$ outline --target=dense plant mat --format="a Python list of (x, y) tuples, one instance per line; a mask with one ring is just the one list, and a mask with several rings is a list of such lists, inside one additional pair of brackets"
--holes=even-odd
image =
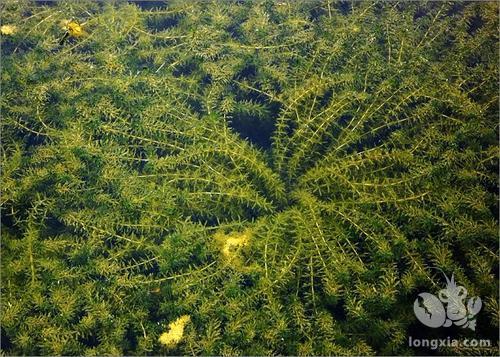
[[(7, 355), (201, 354), (208, 355), (350, 355), (436, 353), (443, 354), (498, 354), (498, 2), (224, 1), (182, 1), (127, 3), (69, 1), (38, 3), (8, 0), (1, 3), (2, 216), (1, 267), (1, 349)], [(474, 329), (455, 327), (433, 329), (420, 324), (413, 311), (413, 302), (422, 291), (435, 294), (446, 285), (445, 274), (484, 302)], [(445, 337), (491, 339), (490, 348), (440, 346), (434, 351), (409, 346), (408, 339)]]

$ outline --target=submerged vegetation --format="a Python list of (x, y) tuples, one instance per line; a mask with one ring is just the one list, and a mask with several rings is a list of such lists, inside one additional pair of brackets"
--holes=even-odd
[[(291, 355), (412, 354), (422, 351), (408, 345), (408, 338), (466, 337), (492, 340), (491, 348), (439, 347), (439, 354), (498, 354), (498, 3), (446, 2), (268, 1), (175, 1), (147, 4), (66, 1), (41, 5), (26, 1), (1, 2), (2, 109), (2, 167), (1, 346), (4, 354), (92, 355), (119, 354)], [(420, 292), (437, 293), (445, 283), (443, 271), (484, 302), (474, 331), (457, 328), (426, 329), (413, 314), (413, 302)]]

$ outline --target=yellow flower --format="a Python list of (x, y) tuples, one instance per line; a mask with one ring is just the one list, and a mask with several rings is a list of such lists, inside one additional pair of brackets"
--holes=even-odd
[(70, 35), (74, 37), (78, 37), (82, 36), (84, 32), (82, 26), (75, 22), (71, 22), (67, 24), (67, 29)]
[(224, 257), (230, 259), (234, 257), (239, 249), (247, 245), (248, 245), (251, 235), (251, 231), (252, 230), (248, 229), (243, 232), (236, 232), (228, 234), (227, 235), (220, 232), (215, 234), (215, 238), (221, 245), (221, 251)]
[(17, 27), (14, 25), (2, 25), (0, 28), (0, 33), (3, 35), (13, 35), (16, 31), (17, 33)]
[(67, 31), (70, 36), (75, 37), (80, 37), (86, 33), (83, 29), (82, 25), (81, 25), (76, 22), (69, 20), (65, 19), (60, 22), (60, 24), (61, 28)]
[(183, 336), (184, 332), (185, 325), (190, 321), (190, 315), (183, 315), (173, 322), (168, 325), (169, 331), (164, 333), (159, 337), (158, 341), (162, 344), (168, 347), (173, 347), (180, 342)]

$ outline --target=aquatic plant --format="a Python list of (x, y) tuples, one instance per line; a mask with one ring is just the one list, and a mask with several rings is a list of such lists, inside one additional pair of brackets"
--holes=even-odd
[[(439, 292), (445, 272), (485, 302), (474, 335), (497, 343), (498, 315), (498, 4), (453, 2), (374, 3), (321, 1), (173, 2), (151, 9), (127, 3), (65, 2), (42, 6), (27, 2), (2, 1), (1, 23), (16, 25), (16, 31), (2, 38), (2, 294), (1, 313), (2, 349), (6, 354), (121, 354), (324, 355), (413, 354), (407, 338), (424, 333), (412, 311), (413, 301), (420, 291)], [(82, 25), (85, 36), (70, 36), (60, 44), (68, 19)], [(496, 346), (482, 350), (439, 348), (441, 353), (497, 353)], [(180, 316), (189, 316), (173, 340), (166, 337)]]

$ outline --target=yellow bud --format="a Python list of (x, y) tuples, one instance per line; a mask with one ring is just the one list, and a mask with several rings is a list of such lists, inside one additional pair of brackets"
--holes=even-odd
[(159, 337), (158, 341), (162, 344), (168, 347), (173, 347), (181, 341), (184, 333), (184, 329), (186, 324), (190, 321), (190, 315), (183, 315), (173, 322), (169, 324), (169, 331), (164, 333)]
[(79, 37), (83, 35), (83, 29), (80, 25), (75, 22), (71, 22), (67, 24), (67, 29), (70, 35), (75, 37)]
[(14, 25), (2, 25), (0, 28), (0, 33), (3, 35), (11, 35), (15, 34), (16, 31), (17, 33), (17, 27)]

